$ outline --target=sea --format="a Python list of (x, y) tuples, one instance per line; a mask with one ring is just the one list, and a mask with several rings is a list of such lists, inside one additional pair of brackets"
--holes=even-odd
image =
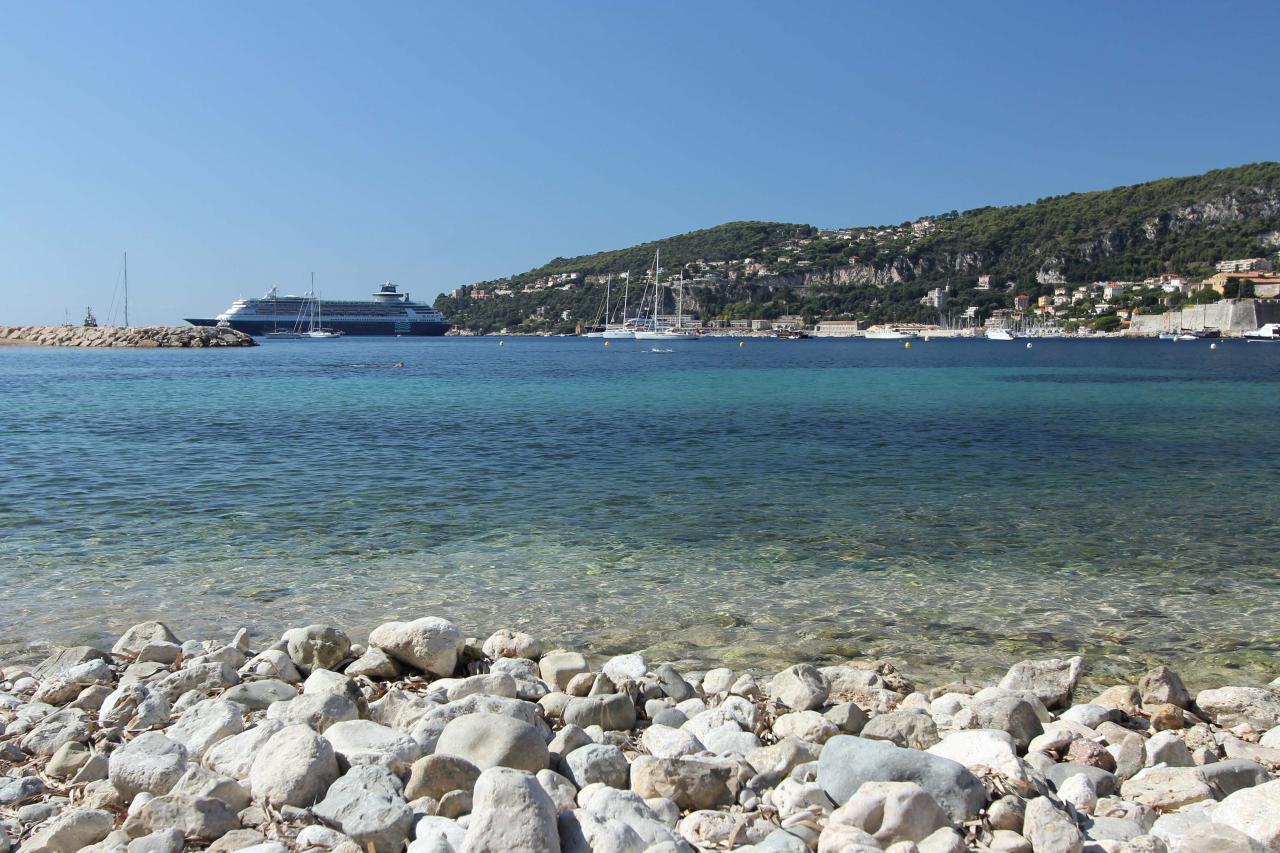
[(1192, 687), (1265, 683), (1279, 674), (1280, 616), (1280, 344), (1041, 339), (1033, 342), (719, 339), (665, 343), (569, 338), (345, 338), (225, 350), (0, 349), (0, 661), (29, 659), (50, 644), (108, 643), (131, 623), (158, 617), (184, 638), (227, 639), (245, 625), (264, 643), (288, 626), (334, 623), (358, 639), (379, 622), (439, 614), (480, 639), (499, 626), (527, 630), (545, 643), (604, 656), (631, 650), (690, 669), (721, 665), (767, 674), (791, 663), (887, 658), (918, 677), (989, 679), (1020, 658), (1082, 654), (1097, 684), (1131, 678), (1158, 662), (1177, 668)]

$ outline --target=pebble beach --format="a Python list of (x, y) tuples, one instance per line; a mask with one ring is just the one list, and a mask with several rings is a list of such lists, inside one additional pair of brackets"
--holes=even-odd
[(222, 637), (193, 639), (156, 620), (130, 627), (110, 648), (62, 647), (37, 664), (0, 666), (0, 852), (286, 851), (667, 853), (702, 850), (934, 853), (989, 851), (1040, 853), (1171, 853), (1280, 851), (1280, 684), (1236, 684), (1190, 692), (1177, 673), (1163, 666), (1097, 691), (1082, 689), (1087, 659), (1047, 655), (1017, 662), (999, 680), (922, 684), (888, 660), (858, 659), (820, 667), (801, 662), (770, 673), (720, 667), (692, 672), (633, 653), (598, 660), (511, 629), (476, 638), (446, 619), (426, 616), (379, 624), (365, 639), (324, 624), (292, 628), (275, 640), (243, 629)]

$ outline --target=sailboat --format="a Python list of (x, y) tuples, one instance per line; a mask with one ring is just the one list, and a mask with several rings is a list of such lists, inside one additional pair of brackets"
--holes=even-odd
[(621, 314), (623, 322), (621, 326), (609, 325), (609, 316), (606, 316), (605, 328), (600, 337), (607, 339), (634, 339), (634, 332), (626, 325), (626, 316), (629, 293), (630, 270), (626, 274), (626, 282), (624, 286), (624, 295)]
[(683, 313), (682, 309), (683, 295), (683, 272), (681, 272), (677, 290), (677, 317), (676, 326), (667, 328), (661, 331), (662, 336), (667, 339), (695, 341), (702, 339), (696, 330), (683, 328)]
[(661, 299), (661, 286), (659, 281), (660, 261), (660, 248), (655, 253), (654, 271), (653, 280), (654, 284), (653, 315), (651, 323), (646, 320), (642, 326), (638, 325), (633, 332), (636, 340), (668, 340), (669, 336), (665, 333), (665, 328), (660, 326), (658, 316)]
[(343, 331), (323, 327), (321, 319), (321, 301), (314, 289), (314, 272), (311, 277), (313, 300), (311, 322), (305, 336), (309, 338), (335, 338), (343, 335)]

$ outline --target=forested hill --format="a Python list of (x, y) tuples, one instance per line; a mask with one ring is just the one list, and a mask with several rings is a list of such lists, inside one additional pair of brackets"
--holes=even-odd
[(872, 320), (919, 319), (918, 297), (931, 287), (948, 286), (957, 306), (972, 298), (992, 308), (992, 295), (973, 293), (979, 274), (1035, 294), (1056, 284), (1140, 279), (1170, 271), (1198, 279), (1210, 273), (1219, 259), (1273, 255), (1280, 246), (1280, 163), (1268, 162), (1124, 187), (1045, 198), (1029, 204), (948, 212), (900, 224), (820, 230), (808, 225), (761, 222), (735, 222), (622, 249), (551, 262), (529, 272), (460, 289), (456, 297), (442, 297), (436, 304), (458, 324), (479, 330), (561, 328), (592, 320), (604, 290), (598, 279), (631, 271), (633, 283), (652, 265), (654, 249), (661, 248), (665, 278), (684, 271), (695, 309), (704, 319), (735, 316), (774, 316), (783, 310), (802, 311), (808, 316), (853, 316)]

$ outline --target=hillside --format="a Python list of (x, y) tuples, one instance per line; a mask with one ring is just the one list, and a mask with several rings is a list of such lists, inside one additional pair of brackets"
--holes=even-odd
[[(1136, 280), (1173, 271), (1198, 281), (1221, 259), (1274, 254), (1280, 246), (1280, 163), (1261, 163), (1112, 189), (1045, 198), (1030, 204), (946, 213), (896, 225), (820, 230), (808, 225), (760, 222), (736, 222), (622, 249), (567, 259), (558, 258), (541, 267), (503, 280), (477, 283), (436, 302), (459, 325), (480, 331), (569, 329), (596, 316), (603, 298), (603, 276), (632, 272), (632, 282), (639, 285), (658, 247), (663, 251), (664, 278), (684, 272), (691, 309), (704, 320), (803, 314), (808, 318), (841, 316), (876, 321), (937, 319), (938, 311), (919, 302), (929, 288), (949, 287), (949, 311), (974, 305), (985, 311), (1008, 306), (1011, 296), (1005, 282), (1034, 297), (1061, 285), (1113, 280)], [(979, 274), (988, 274), (1002, 286), (989, 291), (975, 290)]]

